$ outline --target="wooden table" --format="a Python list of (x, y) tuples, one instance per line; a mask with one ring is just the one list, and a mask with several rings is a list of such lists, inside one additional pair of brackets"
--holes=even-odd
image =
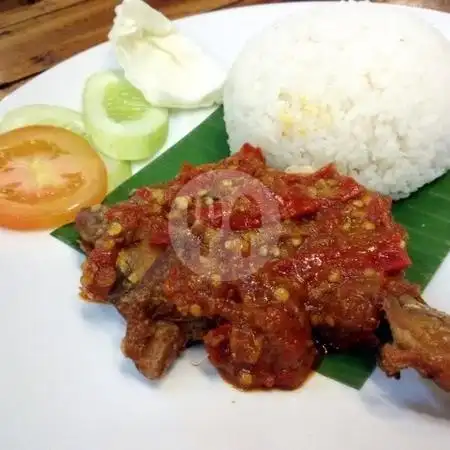
[[(0, 0), (0, 99), (34, 76), (63, 60), (79, 52), (104, 41), (111, 26), (117, 0)], [(197, 13), (229, 7), (265, 3), (273, 3), (277, 0), (146, 0), (154, 7), (158, 9), (172, 19)], [(413, 4), (450, 12), (450, 0), (378, 0), (382, 2)]]

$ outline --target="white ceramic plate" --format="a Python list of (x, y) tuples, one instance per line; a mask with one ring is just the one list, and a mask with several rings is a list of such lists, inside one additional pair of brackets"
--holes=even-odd
[[(387, 449), (436, 450), (450, 447), (450, 397), (412, 373), (405, 373), (401, 381), (388, 380), (377, 370), (361, 391), (356, 391), (316, 374), (303, 388), (293, 392), (241, 393), (228, 385), (206, 364), (199, 367), (191, 363), (202, 355), (186, 355), (161, 383), (150, 383), (137, 373), (132, 363), (124, 359), (120, 351), (120, 343), (125, 325), (112, 308), (84, 304), (77, 296), (81, 259), (78, 254), (46, 233), (15, 233), (0, 229), (0, 448), (6, 450), (236, 450), (320, 449), (371, 450)], [(178, 22), (180, 29), (195, 39), (228, 67), (247, 38), (277, 17), (311, 7), (307, 2), (229, 10), (190, 18)], [(116, 66), (109, 46), (104, 44), (80, 54), (36, 78), (0, 103), (0, 117), (10, 108), (27, 104), (42, 103), (55, 104), (80, 109), (83, 82), (92, 72)], [(448, 258), (426, 291), (426, 299), (436, 307), (450, 312), (450, 262)], [(207, 112), (182, 114), (173, 118), (169, 146), (201, 121)], [(450, 39), (450, 15), (422, 10), (415, 11), (442, 30)]]

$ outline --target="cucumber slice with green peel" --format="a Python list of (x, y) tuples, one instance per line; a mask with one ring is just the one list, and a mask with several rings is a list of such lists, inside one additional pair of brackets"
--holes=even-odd
[(83, 112), (85, 125), (94, 145), (103, 153), (115, 159), (132, 161), (146, 159), (154, 155), (164, 144), (167, 138), (169, 117), (168, 109), (152, 107), (145, 99), (142, 94), (120, 75), (114, 71), (98, 72), (91, 76), (86, 83), (83, 96)]
[[(30, 105), (17, 108), (8, 112), (0, 122), (0, 134), (18, 128), (35, 125), (46, 125), (64, 128), (77, 134), (83, 137), (90, 142), (94, 149), (96, 148), (86, 131), (84, 122), (81, 114), (76, 111), (64, 107), (48, 105)], [(127, 161), (120, 161), (109, 157), (99, 152), (98, 152), (106, 167), (108, 176), (108, 193), (126, 180), (132, 175), (131, 164)]]
[(68, 108), (42, 104), (38, 104), (20, 107), (7, 112), (0, 122), (0, 134), (18, 128), (35, 125), (48, 125), (65, 128), (81, 136), (86, 137), (86, 132), (82, 116), (77, 112)]

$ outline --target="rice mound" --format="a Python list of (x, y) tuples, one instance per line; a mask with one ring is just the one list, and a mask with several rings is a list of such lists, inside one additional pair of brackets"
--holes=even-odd
[(450, 167), (450, 42), (436, 29), (407, 9), (363, 2), (343, 3), (319, 4), (305, 13), (291, 16), (273, 24), (247, 43), (232, 67), (224, 89), (224, 112), (230, 147), (234, 153), (245, 141), (262, 148), (270, 165), (285, 170), (291, 166), (319, 168), (333, 161), (342, 173), (350, 175), (369, 188), (400, 199), (446, 172)]

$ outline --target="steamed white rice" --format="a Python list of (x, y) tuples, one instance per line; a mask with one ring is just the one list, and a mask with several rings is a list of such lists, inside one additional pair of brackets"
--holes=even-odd
[(371, 189), (399, 198), (404, 197), (450, 169), (450, 44), (441, 33), (406, 9), (360, 2), (353, 3), (319, 4), (306, 13), (284, 19), (266, 29), (247, 44), (231, 69), (224, 91), (225, 118), (231, 149), (236, 152), (245, 141), (261, 147), (271, 165), (283, 169), (293, 166), (317, 168), (334, 161), (341, 172), (352, 176)]

